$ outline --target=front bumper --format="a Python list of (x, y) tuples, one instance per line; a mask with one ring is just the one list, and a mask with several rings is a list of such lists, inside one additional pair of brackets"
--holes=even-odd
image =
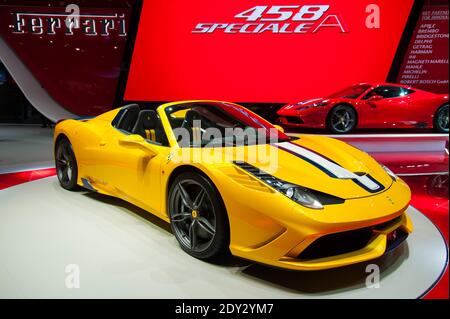
[[(266, 234), (272, 229), (271, 234), (266, 236), (267, 240), (258, 244), (239, 244), (250, 237), (247, 232), (243, 236), (241, 232), (232, 234), (230, 249), (234, 255), (261, 263), (281, 268), (296, 270), (318, 270), (341, 267), (378, 258), (387, 251), (399, 245), (413, 230), (413, 225), (406, 212), (410, 199), (410, 191), (403, 182), (399, 181), (383, 192), (373, 196), (348, 200), (343, 204), (331, 205), (320, 211), (309, 211), (298, 205), (283, 208), (273, 200), (260, 205), (273, 211), (278, 206), (277, 218), (270, 220), (255, 216), (260, 222), (260, 227), (252, 229), (252, 234), (256, 234), (257, 229), (264, 227), (268, 230)], [(371, 229), (370, 238), (360, 247), (352, 251), (340, 252), (317, 258), (304, 258), (304, 252), (321, 238), (346, 232), (358, 231), (362, 229)], [(251, 220), (244, 220), (240, 218), (239, 226), (235, 226), (242, 229)], [(399, 234), (396, 240), (388, 240), (394, 230)], [(390, 202), (392, 198), (396, 199), (394, 204)], [(258, 202), (263, 203), (265, 199), (261, 198)], [(231, 217), (232, 229), (234, 222)], [(342, 245), (347, 245), (343, 240)]]
[[(413, 230), (413, 226), (411, 220), (404, 211), (393, 223), (385, 227), (373, 230), (373, 234), (368, 243), (360, 249), (346, 253), (315, 259), (301, 259), (301, 252), (307, 248), (316, 240), (321, 237), (311, 236), (306, 238), (283, 256), (277, 259), (264, 258), (269, 251), (263, 252), (261, 251), (253, 253), (248, 251), (241, 257), (279, 268), (304, 271), (322, 270), (346, 266), (375, 259), (396, 248), (400, 245)], [(271, 250), (270, 246), (275, 245), (282, 247), (288, 242), (293, 242), (294, 240), (292, 232), (286, 231), (274, 241), (265, 248)], [(400, 234), (396, 240), (389, 240), (388, 237), (395, 231)]]
[(306, 110), (301, 111), (281, 112), (277, 113), (278, 117), (276, 120), (276, 124), (278, 124), (284, 127), (290, 127), (294, 128), (296, 127), (319, 128), (324, 128), (326, 125), (327, 110), (323, 108), (311, 108)]
[[(295, 248), (286, 256), (276, 262), (280, 267), (298, 270), (316, 270), (333, 268), (345, 266), (378, 258), (385, 254), (385, 252), (389, 251), (399, 246), (413, 230), (412, 223), (408, 215), (404, 213), (398, 218), (394, 219), (392, 223), (389, 223), (385, 226), (373, 230), (373, 234), (368, 243), (360, 249), (346, 253), (315, 259), (299, 259), (302, 254), (295, 256), (299, 248), (302, 249), (302, 244)], [(397, 238), (393, 239), (387, 238), (395, 232), (399, 234)]]

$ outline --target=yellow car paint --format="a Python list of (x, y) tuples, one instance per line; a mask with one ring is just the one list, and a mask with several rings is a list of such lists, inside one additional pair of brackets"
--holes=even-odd
[[(369, 155), (343, 142), (322, 136), (302, 135), (294, 143), (314, 150), (338, 163), (351, 172), (369, 173), (384, 187), (382, 191), (371, 194), (351, 181), (330, 178), (319, 169), (287, 152), (279, 151), (277, 159), (278, 170), (273, 175), (280, 179), (344, 199), (346, 203), (326, 206), (320, 210), (310, 209), (298, 204), (235, 165), (231, 161), (199, 162), (178, 163), (172, 159), (188, 154), (193, 159), (198, 151), (206, 158), (211, 149), (183, 149), (178, 145), (165, 110), (180, 103), (208, 101), (185, 101), (161, 105), (157, 110), (170, 146), (151, 144), (139, 136), (126, 134), (114, 128), (111, 123), (121, 109), (116, 109), (86, 121), (64, 120), (55, 127), (55, 144), (60, 136), (66, 136), (72, 145), (78, 165), (78, 184), (83, 185), (82, 179), (86, 179), (98, 192), (123, 199), (149, 212), (170, 223), (167, 202), (170, 176), (181, 166), (188, 166), (199, 170), (208, 176), (219, 192), (224, 202), (230, 225), (230, 250), (235, 256), (278, 267), (299, 270), (318, 270), (348, 265), (377, 258), (385, 252), (387, 243), (387, 234), (397, 228), (411, 234), (413, 226), (406, 212), (411, 196), (408, 186), (400, 179), (395, 180)], [(397, 219), (395, 224), (375, 233), (366, 247), (345, 254), (313, 260), (298, 260), (297, 256), (312, 243), (323, 236), (377, 225)], [(239, 147), (214, 148), (219, 158), (235, 158), (239, 152)], [(241, 146), (246, 161), (245, 152), (255, 148), (269, 153), (273, 145), (256, 145), (252, 146)], [(251, 164), (261, 168), (267, 163), (257, 162)]]

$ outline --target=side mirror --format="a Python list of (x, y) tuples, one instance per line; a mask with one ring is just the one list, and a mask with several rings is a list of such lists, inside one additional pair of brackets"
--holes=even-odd
[(285, 132), (284, 128), (278, 125), (273, 125), (275, 128), (283, 133)]
[(373, 95), (375, 96), (371, 96), (368, 100), (368, 101), (373, 102), (378, 101), (383, 99), (383, 97), (379, 95)]
[(132, 135), (127, 135), (123, 137), (119, 140), (119, 144), (127, 147), (131, 147), (138, 148), (144, 151), (148, 155), (152, 157), (156, 156), (157, 152), (152, 145), (146, 142), (144, 138), (140, 135), (136, 134), (130, 134)]

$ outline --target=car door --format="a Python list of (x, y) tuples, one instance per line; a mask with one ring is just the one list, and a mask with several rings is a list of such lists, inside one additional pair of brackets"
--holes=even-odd
[(161, 144), (133, 133), (131, 128), (135, 125), (123, 125), (119, 127), (111, 126), (104, 134), (100, 143), (100, 149), (97, 155), (95, 178), (93, 186), (107, 193), (121, 198), (149, 211), (158, 212), (160, 208), (160, 195), (161, 167), (162, 163), (167, 157), (170, 152), (170, 148), (166, 145)]
[(385, 86), (380, 86), (375, 88), (364, 97), (363, 100), (366, 104), (365, 108), (368, 115), (368, 126), (376, 128), (386, 128), (400, 126), (410, 118), (410, 98), (407, 91), (401, 87), (395, 86)]
[(166, 160), (169, 153), (169, 147), (154, 143), (150, 140), (145, 139), (141, 142), (136, 143), (129, 140), (141, 135), (130, 134), (130, 133), (117, 130), (113, 130), (110, 135), (104, 138), (105, 143), (104, 148), (106, 172), (103, 178), (118, 196), (139, 206), (146, 209), (158, 211), (160, 207), (160, 194), (161, 166), (163, 161)]

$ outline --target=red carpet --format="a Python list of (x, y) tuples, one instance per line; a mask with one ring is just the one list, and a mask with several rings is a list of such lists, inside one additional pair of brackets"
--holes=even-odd
[(36, 180), (52, 176), (56, 174), (55, 168), (47, 168), (49, 169), (44, 169), (28, 171), (19, 172), (3, 174), (0, 174), (0, 190), (17, 185)]

